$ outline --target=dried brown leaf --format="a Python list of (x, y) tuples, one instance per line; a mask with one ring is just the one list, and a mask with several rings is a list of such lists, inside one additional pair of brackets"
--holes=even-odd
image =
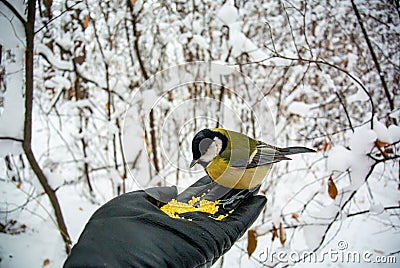
[(50, 264), (50, 260), (47, 258), (43, 260), (43, 262), (42, 266), (46, 266)]
[(283, 227), (282, 223), (280, 223), (279, 228), (279, 235), (280, 241), (283, 247), (285, 245), (286, 239), (286, 233)]
[(322, 151), (325, 152), (329, 149), (331, 148), (331, 144), (327, 141), (324, 141), (323, 145), (322, 146)]
[(333, 199), (335, 199), (338, 193), (337, 187), (336, 186), (334, 182), (333, 183), (332, 175), (328, 180), (328, 192), (329, 196)]
[(298, 220), (299, 216), (297, 213), (292, 213), (291, 217), (297, 221), (300, 221)]
[(272, 242), (276, 239), (274, 238), (279, 238), (278, 230), (274, 224), (272, 224)]
[(381, 141), (382, 140), (377, 139), (375, 143), (376, 147), (381, 148), (383, 148), (391, 144), (389, 144), (389, 143)]
[(257, 246), (257, 235), (255, 230), (248, 230), (248, 239), (247, 252), (250, 259), (251, 256), (254, 252)]
[(89, 24), (90, 18), (89, 16), (85, 16), (85, 17), (82, 23), (83, 28), (86, 29), (87, 28)]
[(394, 152), (392, 147), (386, 147), (384, 150), (385, 153), (389, 154), (393, 154)]

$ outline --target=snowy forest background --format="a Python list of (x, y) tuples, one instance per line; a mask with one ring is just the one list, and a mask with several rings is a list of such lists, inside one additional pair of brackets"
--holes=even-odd
[[(306, 266), (302, 261), (285, 263), (280, 260), (265, 258), (267, 250), (292, 252), (315, 251), (318, 255), (347, 243), (346, 250), (372, 252), (372, 256), (400, 256), (400, 187), (399, 160), (400, 10), (398, 1), (334, 1), (290, 1), (280, 0), (258, 1), (134, 1), (71, 1), (43, 0), (26, 2), (0, 0), (0, 154), (0, 267), (61, 267), (71, 245), (76, 242), (88, 219), (97, 208), (117, 195), (143, 187), (177, 184), (184, 187), (202, 176), (200, 168), (189, 172), (191, 138), (198, 130), (218, 124), (280, 146), (301, 145), (319, 150), (316, 154), (293, 157), (292, 161), (276, 164), (263, 184), (261, 194), (268, 196), (267, 206), (249, 233), (240, 239), (214, 267), (270, 267), (289, 265)], [(219, 77), (224, 76), (220, 84), (210, 82), (216, 69)], [(254, 247), (254, 237), (259, 242), (249, 258), (249, 241)], [(175, 78), (185, 75), (187, 83)]]

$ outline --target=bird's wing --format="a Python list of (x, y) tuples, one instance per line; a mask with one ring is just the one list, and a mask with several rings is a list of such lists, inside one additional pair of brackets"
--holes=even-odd
[(251, 153), (245, 148), (240, 148), (238, 149), (225, 150), (221, 155), (220, 153), (220, 157), (227, 162), (230, 166), (240, 168), (245, 168), (249, 162)]
[(253, 168), (259, 166), (272, 164), (278, 162), (282, 160), (291, 160), (283, 155), (274, 147), (263, 143), (256, 147), (256, 151), (251, 153), (246, 150), (241, 149), (227, 150), (221, 155), (224, 160), (228, 162), (231, 167), (240, 168)]
[(238, 149), (230, 150), (226, 150), (224, 159), (228, 162), (230, 166), (238, 168), (254, 168), (254, 167), (272, 164), (284, 160), (292, 160), (286, 156), (290, 155), (302, 153), (306, 153), (315, 152), (315, 150), (304, 147), (292, 147), (282, 148), (267, 144), (261, 141), (251, 140), (257, 143), (253, 152), (249, 152), (249, 150), (246, 150), (245, 146)]
[(290, 160), (290, 158), (280, 154), (280, 152), (272, 147), (267, 146), (267, 147), (263, 146), (259, 147), (257, 145), (257, 150), (256, 152), (249, 163), (247, 164), (246, 168), (253, 168), (258, 166), (269, 165), (284, 160)]

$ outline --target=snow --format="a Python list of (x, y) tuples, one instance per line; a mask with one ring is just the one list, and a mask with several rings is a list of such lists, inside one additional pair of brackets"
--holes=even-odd
[(262, 61), (268, 58), (267, 52), (266, 54), (263, 50), (257, 48), (255, 51), (250, 51), (249, 53), (251, 58), (255, 61)]
[(303, 102), (299, 102), (295, 101), (289, 105), (288, 110), (291, 113), (296, 114), (302, 116), (309, 116), (311, 111), (315, 106), (316, 105), (311, 104), (307, 104)]
[[(46, 259), (49, 259), (49, 264), (45, 267), (60, 267), (61, 262), (59, 261), (65, 258), (65, 254), (63, 254), (63, 243), (57, 231), (50, 225), (49, 225), (44, 222), (40, 229), (30, 231), (29, 233), (12, 236), (0, 233), (1, 245), (7, 245), (7, 247), (0, 246), (0, 253), (2, 256), (2, 267), (6, 268), (19, 267), (43, 267)], [(41, 245), (47, 245), (47, 247), (39, 246)]]
[(227, 3), (221, 7), (217, 14), (217, 15), (224, 23), (228, 25), (234, 23), (239, 17), (238, 10), (233, 6), (229, 3)]
[(71, 41), (70, 43), (71, 38), (71, 34), (67, 32), (62, 36), (58, 38), (57, 39), (56, 41), (58, 45), (60, 45), (62, 48), (66, 50), (70, 50), (72, 46)]
[(49, 62), (57, 68), (64, 70), (68, 70), (71, 71), (73, 70), (73, 66), (72, 62), (65, 61), (63, 60), (59, 60), (54, 56), (52, 51), (46, 46), (42, 44), (38, 44), (37, 43), (36, 48), (37, 53), (40, 53), (44, 55)]
[(250, 39), (245, 36), (241, 29), (242, 23), (238, 21), (239, 17), (239, 13), (236, 7), (227, 2), (227, 3), (222, 6), (217, 13), (217, 16), (224, 24), (229, 26), (229, 42), (233, 49), (231, 53), (234, 57), (238, 57), (244, 52), (249, 54), (253, 61), (261, 61), (267, 59), (267, 54), (263, 50), (258, 48)]
[(330, 151), (328, 157), (328, 168), (331, 172), (336, 171), (340, 171), (344, 172), (350, 169), (350, 173), (352, 177), (352, 182), (349, 188), (351, 190), (358, 189), (362, 184), (366, 175), (369, 171), (371, 164), (371, 162), (367, 155), (372, 149), (376, 140), (376, 136), (375, 132), (365, 127), (361, 127), (356, 129), (352, 136), (350, 140), (350, 150), (340, 145), (333, 147)]
[[(30, 201), (19, 215), (20, 217), (25, 215), (23, 222), (18, 222), (18, 224), (25, 224), (27, 227), (25, 232), (18, 235), (9, 235), (0, 233), (0, 253), (2, 257), (1, 266), (6, 268), (17, 267), (42, 267), (45, 260), (48, 259), (50, 264), (44, 267), (61, 267), (66, 257), (64, 248), (64, 244), (54, 223), (54, 218), (49, 218), (52, 214), (51, 210), (47, 210), (48, 206), (48, 201), (46, 195), (39, 195), (38, 199)], [(63, 212), (67, 221), (66, 223), (72, 239), (76, 242), (86, 223), (98, 206), (93, 204), (76, 194), (76, 189), (72, 186), (68, 187), (63, 187), (57, 192), (60, 199), (65, 200), (62, 205)], [(19, 205), (23, 205), (25, 200), (25, 194), (22, 190), (18, 191), (9, 188), (9, 184), (1, 183), (2, 195), (7, 192), (12, 190), (15, 196), (7, 196), (5, 201), (9, 204), (7, 209), (14, 208)], [(22, 189), (27, 192), (31, 192), (30, 188), (23, 189), (30, 186), (22, 184)], [(11, 219), (15, 217), (15, 212), (8, 215)]]
[(45, 86), (47, 87), (56, 89), (58, 91), (63, 89), (67, 89), (71, 87), (71, 82), (67, 79), (65, 77), (59, 76), (55, 76), (45, 82)]
[[(41, 267), (44, 259), (48, 258), (53, 262), (51, 267), (55, 267), (59, 266), (59, 262), (65, 255), (62, 248), (63, 244), (58, 232), (49, 216), (45, 214), (41, 203), (46, 204), (46, 197), (39, 197), (35, 200), (31, 200), (26, 206), (24, 211), (19, 212), (19, 216), (25, 216), (23, 222), (17, 222), (17, 226), (24, 223), (27, 226), (26, 231), (19, 235), (9, 235), (0, 233), (0, 253), (2, 257), (2, 267), (31, 267), (29, 266)], [(28, 185), (21, 185), (21, 190), (19, 190), (13, 185), (2, 183), (2, 195), (6, 203), (2, 203), (2, 210), (13, 208), (24, 204), (26, 194), (31, 193), (31, 187)], [(5, 195), (6, 191), (14, 191), (14, 196)], [(15, 217), (15, 213), (11, 213), (7, 216), (11, 219)], [(47, 247), (39, 246), (41, 245), (48, 245)], [(6, 208), (3, 204), (7, 204)]]
[(383, 207), (382, 203), (374, 203), (370, 205), (369, 211), (375, 214), (380, 214), (384, 212), (384, 205)]
[(322, 226), (305, 226), (303, 229), (303, 233), (307, 246), (311, 249), (316, 248), (319, 244), (322, 238), (323, 233), (324, 231), (324, 227)]
[(346, 98), (349, 103), (352, 103), (358, 101), (364, 102), (369, 100), (369, 97), (361, 87), (358, 87), (356, 93)]
[(374, 124), (373, 129), (376, 134), (378, 140), (385, 143), (392, 144), (393, 142), (391, 135), (387, 127), (382, 123), (375, 118), (377, 117), (374, 117), (373, 122)]
[(390, 125), (388, 128), (388, 130), (390, 134), (391, 139), (395, 142), (398, 142), (400, 139), (400, 127), (399, 127), (395, 125)]
[[(5, 84), (8, 86), (4, 96), (4, 104), (2, 113), (0, 115), (0, 137), (8, 137), (22, 140), (23, 136), (24, 118), (23, 77), (24, 73), (21, 71), (20, 67), (23, 61), (24, 50), (20, 48), (10, 48), (11, 53), (15, 55), (15, 57), (12, 62), (7, 65), (5, 69)], [(0, 139), (0, 157), (3, 157), (9, 153), (17, 154), (22, 153), (21, 143), (22, 142), (4, 139)], [(16, 109), (21, 112), (15, 112)]]
[(398, 108), (397, 108), (392, 111), (391, 112), (389, 115), (391, 118), (398, 120), (400, 117), (400, 109)]
[(200, 47), (204, 49), (208, 49), (209, 47), (209, 46), (206, 40), (200, 35), (193, 35), (193, 41), (200, 46)]
[(361, 128), (357, 128), (351, 138), (350, 142), (350, 146), (353, 152), (364, 154), (369, 153), (374, 145), (375, 142), (377, 138), (377, 133), (370, 129), (366, 128), (368, 127), (363, 127)]
[(232, 54), (235, 58), (236, 57), (240, 56), (244, 52), (249, 54), (254, 61), (261, 61), (267, 59), (267, 54), (256, 46), (253, 42), (249, 39), (239, 30), (237, 30), (233, 28), (234, 29), (230, 29), (230, 43), (233, 49), (232, 50)]

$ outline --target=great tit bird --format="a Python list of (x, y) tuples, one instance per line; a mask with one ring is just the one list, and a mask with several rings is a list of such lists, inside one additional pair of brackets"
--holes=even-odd
[(192, 167), (196, 164), (200, 164), (205, 170), (209, 177), (218, 184), (228, 188), (241, 189), (251, 189), (260, 185), (268, 173), (273, 164), (282, 160), (291, 160), (287, 156), (293, 154), (315, 152), (314, 150), (303, 147), (293, 147), (281, 148), (273, 146), (249, 137), (241, 133), (220, 128), (215, 128), (211, 129), (204, 129), (197, 133), (192, 141), (192, 147), (193, 159), (189, 167)]

